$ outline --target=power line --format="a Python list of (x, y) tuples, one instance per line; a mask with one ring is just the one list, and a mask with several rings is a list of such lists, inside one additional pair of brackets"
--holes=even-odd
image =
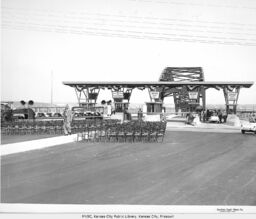
[[(255, 36), (255, 34), (248, 31), (256, 31), (256, 29), (250, 29), (245, 32), (241, 31), (241, 28), (235, 28), (229, 27), (227, 32), (223, 30), (223, 27), (218, 27), (206, 25), (200, 25), (182, 24), (181, 26), (187, 28), (174, 27), (176, 26), (180, 26), (180, 24), (174, 22), (172, 23), (153, 22), (143, 21), (136, 21), (136, 23), (128, 20), (116, 20), (114, 19), (101, 21), (103, 20), (100, 18), (96, 18), (86, 17), (86, 19), (82, 19), (81, 17), (72, 17), (68, 16), (68, 18), (64, 16), (65, 17), (59, 17), (59, 21), (58, 19), (57, 22), (65, 23), (74, 22), (81, 24), (86, 24), (106, 26), (117, 27), (135, 28), (144, 29), (151, 28), (159, 30), (173, 30), (191, 32), (203, 32), (219, 34), (233, 34), (242, 35), (242, 34)], [(14, 17), (5, 13), (3, 17), (3, 21), (11, 22), (11, 20), (15, 20), (12, 22), (18, 22), (23, 19), (27, 19), (29, 17), (20, 16), (17, 12)], [(45, 22), (45, 17), (40, 17), (31, 17), (29, 18), (38, 21)], [(51, 19), (47, 21), (53, 23), (57, 20), (49, 18)], [(229, 30), (237, 30), (240, 32), (233, 32)], [(56, 23), (57, 26), (61, 24)], [(215, 29), (220, 29), (221, 31)], [(93, 22), (88, 21), (92, 20)], [(194, 28), (200, 28), (199, 29)]]
[(166, 0), (168, 1), (160, 0), (128, 0), (128, 1), (140, 3), (145, 3), (162, 4), (171, 4), (184, 6), (185, 5), (189, 6), (204, 7), (212, 7), (233, 9), (237, 9), (242, 10), (240, 9), (252, 10), (256, 10), (256, 7), (248, 7), (247, 5), (243, 5), (225, 4), (221, 4), (203, 3), (196, 3), (193, 1), (190, 2), (186, 1), (187, 2), (181, 1), (176, 1)]
[[(29, 13), (19, 14), (19, 11), (12, 11), (15, 12), (16, 17), (9, 17), (13, 14), (4, 13), (3, 20), (3, 28), (27, 29), (26, 30), (47, 31), (78, 33), (86, 33), (98, 35), (98, 34), (108, 36), (114, 33), (115, 36), (125, 36), (135, 38), (161, 39), (164, 40), (174, 40), (179, 41), (179, 36), (182, 41), (193, 42), (197, 42), (218, 43), (232, 45), (236, 44), (239, 45), (246, 45), (255, 46), (254, 39), (231, 37), (227, 37), (223, 36), (219, 38), (219, 34), (226, 34), (227, 32), (222, 33), (222, 32), (214, 30), (212, 27), (206, 26), (199, 26), (201, 27), (194, 26), (192, 27), (201, 28), (212, 28), (213, 30), (207, 30), (201, 31), (194, 29), (174, 28), (170, 29), (172, 31), (180, 32), (182, 33), (177, 34), (166, 32), (154, 32), (157, 30), (169, 30), (165, 23), (149, 22), (148, 21), (140, 22), (141, 26), (133, 26), (134, 22), (130, 21), (118, 20), (122, 24), (114, 24), (109, 22), (116, 22), (116, 20), (111, 19), (110, 21), (106, 21), (96, 23), (95, 20), (99, 22), (100, 18), (90, 18), (93, 22), (85, 21), (78, 17), (70, 17), (66, 20), (59, 20), (59, 18), (64, 18), (53, 12), (58, 20), (49, 19), (47, 23), (42, 23), (48, 17), (43, 14), (39, 15), (35, 13), (37, 17), (34, 21), (30, 21), (33, 17), (29, 16)], [(211, 32), (218, 35), (218, 36), (212, 36), (202, 35), (202, 33), (209, 34)], [(181, 32), (189, 32), (194, 32), (198, 35), (186, 34)], [(82, 24), (89, 24), (89, 27), (80, 26)], [(74, 23), (75, 20), (77, 25), (65, 24), (67, 23)], [(248, 33), (247, 31), (246, 35), (256, 35), (253, 33)], [(240, 33), (230, 32), (230, 34), (242, 34)], [(168, 25), (176, 26), (179, 24), (169, 24)], [(131, 23), (131, 25), (123, 24), (125, 23)], [(133, 30), (127, 30), (127, 28), (131, 28)], [(136, 31), (137, 27), (140, 31)], [(154, 29), (153, 33), (150, 29)], [(100, 26), (96, 29), (95, 26)], [(91, 24), (94, 27), (90, 27)], [(158, 26), (162, 25), (163, 27)], [(144, 29), (144, 31), (140, 30)]]
[[(90, 31), (87, 31), (93, 28), (82, 28), (77, 29), (77, 28), (70, 27), (70, 29), (64, 29), (61, 27), (45, 27), (17, 26), (12, 26), (11, 29), (27, 30), (55, 32), (58, 33), (62, 33), (83, 34), (97, 35), (104, 36), (108, 36), (123, 37), (141, 39), (154, 39), (159, 40), (176, 41), (195, 42), (212, 43), (216, 43), (230, 45), (242, 45), (255, 46), (255, 43), (244, 41), (240, 42), (236, 41), (230, 41), (231, 39), (228, 41), (220, 38), (211, 38), (206, 40), (205, 38), (200, 38), (196, 36), (185, 35), (173, 34), (162, 34), (169, 37), (161, 37), (160, 36), (160, 34), (153, 33), (149, 33), (151, 35), (140, 33), (143, 35), (139, 35), (138, 36), (139, 32), (126, 31), (106, 30), (106, 29), (102, 31), (101, 29), (95, 30), (95, 28), (94, 27), (94, 32)], [(159, 36), (151, 36), (153, 35), (151, 34), (159, 35)], [(9, 27), (6, 28), (10, 28), (10, 25)], [(194, 39), (190, 39), (193, 38), (194, 36)], [(113, 33), (108, 33), (111, 32)]]
[(143, 35), (138, 35), (139, 32), (125, 31), (120, 31), (103, 29), (89, 28), (80, 28), (78, 29), (75, 27), (68, 29), (64, 29), (60, 27), (52, 26), (54, 27), (48, 26), (38, 27), (26, 26), (3, 26), (8, 29), (27, 30), (31, 31), (31, 30), (61, 33), (80, 34), (84, 35), (83, 34), (99, 36), (114, 37), (129, 38), (140, 39), (157, 40), (172, 41), (193, 42), (197, 42), (211, 44), (237, 45), (244, 46), (256, 46), (256, 43), (249, 42), (243, 41), (242, 42), (226, 41), (216, 38), (211, 38), (207, 39), (203, 38), (200, 38), (196, 36), (185, 35), (173, 34), (162, 34), (166, 36), (165, 37), (160, 35), (160, 34), (153, 33), (154, 34), (158, 36), (152, 36), (152, 33), (146, 34), (140, 33)]
[[(33, 21), (31, 22), (17, 21), (16, 24), (26, 25), (31, 25), (33, 26), (40, 25), (40, 23), (34, 22)], [(100, 25), (101, 29), (104, 29), (106, 27), (128, 27), (125, 25), (114, 25), (110, 24), (112, 25)], [(67, 28), (70, 26), (66, 25), (62, 25), (50, 23), (51, 24), (44, 24), (44, 25), (53, 27), (54, 26), (64, 26), (62, 27)], [(179, 28), (175, 28), (174, 30), (189, 32), (193, 31), (194, 30), (190, 30)], [(219, 34), (222, 32), (210, 31), (207, 30), (206, 33), (208, 34), (210, 32)], [(7, 20), (6, 20), (2, 23), (7, 24), (11, 24), (11, 22)], [(158, 27), (155, 29), (160, 29), (169, 30), (166, 28), (162, 28)], [(95, 23), (92, 23), (93, 26), (97, 26), (99, 24)], [(147, 28), (149, 27), (147, 27), (136, 27), (140, 29)], [(244, 40), (244, 38), (237, 38), (237, 40)], [(77, 26), (77, 28), (81, 28), (84, 26)], [(162, 32), (157, 32), (154, 34), (158, 34)], [(255, 41), (255, 39), (247, 39), (250, 40)], [(129, 26), (132, 27), (133, 27), (134, 30), (134, 26)], [(254, 35), (256, 34), (252, 34), (250, 35)], [(207, 37), (209, 36), (205, 36), (203, 37)], [(232, 38), (236, 39), (235, 37)], [(230, 33), (233, 34), (235, 33)], [(150, 28), (152, 28), (151, 26)], [(192, 36), (191, 34), (190, 36)], [(223, 38), (222, 36), (221, 38)]]
[[(113, 19), (116, 18), (121, 18), (134, 19), (134, 21), (138, 22), (141, 20), (144, 22), (148, 20), (169, 22), (170, 21), (179, 22), (183, 23), (184, 22), (191, 23), (212, 24), (221, 25), (219, 26), (215, 26), (213, 27), (223, 28), (220, 26), (227, 26), (232, 29), (233, 28), (235, 28), (231, 26), (238, 26), (244, 28), (245, 26), (249, 26), (254, 27), (253, 30), (255, 30), (256, 28), (256, 24), (229, 22), (207, 21), (188, 19), (182, 19), (158, 17), (135, 16), (120, 15), (112, 14), (92, 13), (93, 12), (79, 11), (55, 11), (49, 10), (35, 9), (31, 10), (19, 8), (9, 8), (3, 7), (3, 15), (5, 15), (5, 12), (9, 14), (12, 10), (13, 12), (12, 16), (17, 16), (17, 13), (22, 13), (27, 16), (29, 14), (40, 14), (40, 13), (45, 16), (47, 14), (48, 16), (61, 17), (63, 16), (76, 17), (79, 15), (83, 18), (91, 18), (87, 16), (96, 16), (92, 18), (95, 19), (101, 19), (98, 17), (102, 17), (102, 19), (110, 18), (110, 19), (118, 21), (118, 19)], [(121, 22), (125, 20), (119, 20)]]

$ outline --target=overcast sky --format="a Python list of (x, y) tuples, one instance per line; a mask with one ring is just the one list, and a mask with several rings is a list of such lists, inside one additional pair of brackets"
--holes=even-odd
[[(63, 85), (61, 81), (157, 81), (164, 67), (203, 67), (206, 81), (256, 81), (256, 2), (252, 0), (143, 0), (2, 0), (2, 73), (1, 84), (2, 100), (28, 100), (32, 99), (37, 102), (51, 102), (51, 72), (53, 72), (53, 102), (75, 102), (76, 98), (74, 90)], [(256, 84), (251, 89), (241, 89), (239, 103), (243, 104), (250, 103), (256, 104)], [(208, 89), (207, 94), (207, 103), (224, 103), (223, 92), (212, 89)], [(149, 100), (148, 92), (134, 91), (131, 102), (140, 103)], [(98, 100), (111, 98), (110, 91), (102, 91)], [(174, 103), (168, 99), (169, 103)]]

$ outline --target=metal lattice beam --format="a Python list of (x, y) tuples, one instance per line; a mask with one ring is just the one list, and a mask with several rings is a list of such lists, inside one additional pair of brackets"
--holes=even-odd
[[(173, 96), (175, 102), (176, 110), (181, 109), (187, 110), (189, 108), (198, 104), (202, 101), (202, 105), (205, 109), (205, 90), (211, 88), (219, 90), (223, 89), (228, 113), (230, 109), (234, 112), (236, 112), (236, 107), (240, 88), (249, 88), (255, 83), (251, 81), (239, 81), (235, 82), (211, 81), (205, 82), (202, 68), (166, 68), (161, 75), (158, 82), (146, 81), (109, 81), (105, 82), (93, 81), (67, 81), (62, 83), (75, 89), (79, 105), (88, 104), (95, 104), (100, 90), (103, 89), (109, 89), (113, 91), (124, 90), (124, 95), (123, 100), (129, 101), (132, 91), (134, 88), (141, 90), (148, 89), (152, 91), (159, 91), (159, 102), (163, 101), (165, 97)], [(199, 95), (191, 95), (191, 93), (196, 93)], [(192, 99), (189, 95), (194, 96)], [(191, 100), (194, 101), (191, 105)]]
[[(205, 90), (203, 87), (195, 86), (184, 86), (181, 88), (164, 89), (161, 94), (162, 99), (163, 98), (169, 96), (173, 96), (174, 98), (175, 108), (176, 112), (179, 110), (183, 111), (187, 111), (191, 109), (192, 104), (194, 105), (192, 106), (198, 105), (200, 104), (200, 100), (202, 100), (202, 104), (204, 109), (205, 109)], [(160, 76), (159, 81), (168, 82), (166, 81), (175, 82), (203, 82), (204, 80), (204, 76), (203, 69), (200, 67), (168, 67), (163, 70), (163, 71)], [(198, 98), (192, 101), (191, 103), (191, 99), (189, 97), (189, 92), (192, 91), (198, 92)]]

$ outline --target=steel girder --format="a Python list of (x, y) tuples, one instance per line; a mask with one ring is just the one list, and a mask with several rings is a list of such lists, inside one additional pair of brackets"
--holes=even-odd
[[(191, 87), (187, 86), (181, 86), (183, 87), (175, 88), (164, 88), (161, 92), (161, 97), (163, 102), (164, 97), (171, 96), (175, 97), (174, 98), (175, 108), (176, 112), (178, 112), (178, 110), (185, 111), (190, 111), (192, 105), (195, 106), (200, 104), (200, 99), (204, 110), (205, 108), (205, 91), (204, 87), (192, 86)], [(204, 73), (202, 68), (200, 67), (168, 67), (163, 70), (163, 71), (160, 76), (159, 81), (166, 82), (168, 81), (173, 82), (203, 82), (204, 80)], [(197, 98), (192, 101), (189, 97), (189, 92), (192, 92), (190, 91), (197, 92)]]
[[(62, 83), (73, 88), (74, 88), (76, 92), (79, 105), (88, 104), (96, 104), (97, 99), (100, 89), (110, 89), (112, 92), (117, 91), (124, 91), (124, 99), (129, 101), (133, 89), (137, 88), (140, 90), (149, 89), (149, 91), (160, 91), (159, 102), (163, 101), (165, 97), (172, 96), (174, 97), (176, 110), (181, 109), (187, 110), (190, 106), (194, 106), (202, 101), (203, 108), (205, 109), (205, 90), (211, 88), (218, 90), (223, 90), (227, 108), (227, 112), (231, 111), (235, 113), (240, 89), (243, 88), (249, 88), (255, 83), (252, 81), (238, 81), (234, 82), (212, 81), (205, 82), (202, 68), (166, 68), (161, 75), (158, 82), (142, 81), (110, 81), (106, 82), (92, 81), (82, 81), (78, 82), (76, 81), (67, 81)], [(193, 104), (189, 104), (192, 99), (188, 97), (191, 92), (198, 92), (197, 97)]]

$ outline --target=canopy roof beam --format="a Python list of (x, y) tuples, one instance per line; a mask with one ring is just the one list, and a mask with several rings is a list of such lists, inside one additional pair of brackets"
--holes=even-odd
[[(183, 79), (179, 81), (170, 81), (146, 82), (139, 82), (133, 81), (127, 82), (120, 82), (116, 81), (108, 82), (77, 82), (67, 81), (62, 83), (75, 89), (79, 105), (83, 103), (96, 103), (97, 98), (99, 93), (101, 89), (110, 89), (112, 92), (115, 91), (123, 90), (125, 98), (121, 99), (128, 99), (128, 104), (131, 96), (132, 90), (136, 88), (140, 90), (149, 89), (149, 91), (159, 91), (159, 101), (163, 101), (165, 97), (172, 96), (174, 97), (175, 104), (177, 104), (177, 108), (180, 106), (184, 107), (184, 106), (188, 107), (187, 101), (188, 103), (189, 92), (198, 92), (198, 96), (199, 100), (196, 100), (199, 104), (201, 99), (202, 101), (203, 108), (206, 104), (205, 97), (205, 91), (210, 88), (213, 88), (217, 90), (223, 90), (226, 104), (227, 108), (227, 113), (231, 107), (235, 113), (239, 94), (240, 88), (249, 88), (255, 83), (251, 81), (226, 82), (220, 81), (215, 81), (209, 82), (202, 81), (204, 77), (198, 79), (198, 81), (195, 81), (195, 75), (199, 75), (200, 69), (196, 69), (194, 74), (187, 74), (188, 75), (192, 75), (191, 81), (184, 81)], [(237, 93), (236, 98), (232, 103), (226, 99), (231, 96), (230, 92)], [(181, 71), (176, 73), (175, 77), (178, 77), (183, 72)], [(171, 79), (171, 75), (168, 75), (167, 80)]]

